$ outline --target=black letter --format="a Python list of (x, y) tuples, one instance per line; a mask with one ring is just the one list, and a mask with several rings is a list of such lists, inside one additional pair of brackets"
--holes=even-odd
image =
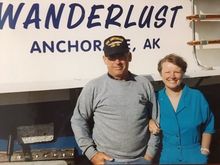
[[(79, 4), (74, 3), (74, 4), (69, 5), (70, 9), (70, 14), (69, 14), (67, 27), (70, 29), (72, 29), (76, 27), (81, 24), (85, 16), (85, 9)], [(79, 22), (74, 23), (76, 24), (71, 25), (72, 19), (74, 14), (75, 8), (78, 6), (81, 10), (81, 16), (78, 21)]]
[(160, 28), (161, 27), (165, 24), (166, 20), (165, 18), (160, 18), (159, 16), (162, 12), (163, 16), (164, 17), (165, 17), (167, 13), (168, 9), (168, 6), (164, 5), (164, 7), (163, 5), (157, 13), (156, 12), (155, 19), (159, 21), (160, 19), (161, 23), (159, 25), (158, 22), (155, 22), (154, 25), (156, 28)]
[[(24, 23), (22, 24), (24, 24), (24, 28), (27, 29), (27, 26), (32, 23), (35, 23), (35, 28), (39, 29), (40, 28), (39, 23), (41, 20), (39, 17), (39, 4), (35, 3), (31, 8), (31, 9)], [(34, 17), (32, 20), (31, 18), (33, 14), (34, 16)], [(35, 12), (35, 16), (34, 14)]]
[(99, 40), (94, 40), (94, 51), (98, 50), (101, 51), (102, 50), (101, 46), (102, 42)]
[(172, 8), (171, 7), (171, 11), (175, 11), (174, 12), (171, 22), (170, 27), (174, 27), (173, 26), (177, 13), (178, 10), (184, 8), (181, 6), (177, 6)]
[(4, 14), (3, 13), (3, 18), (1, 15), (2, 7), (3, 3), (0, 3), (0, 29), (3, 29), (4, 24), (7, 18), (8, 18), (9, 22), (9, 26), (11, 29), (15, 29), (16, 24), (21, 11), (24, 5), (24, 3), (19, 4), (18, 8), (13, 19), (13, 5), (11, 4), (9, 4)]
[(87, 52), (91, 50), (91, 46), (92, 46), (89, 40), (85, 40), (81, 42), (83, 43), (80, 44), (81, 50), (83, 50), (83, 51)]
[(77, 39), (75, 42), (75, 44), (71, 44), (73, 43), (70, 41), (68, 41), (68, 52), (71, 52), (71, 49), (74, 48), (75, 48), (77, 53), (79, 50), (79, 43)]
[[(108, 28), (110, 24), (115, 25), (120, 27), (122, 25), (118, 22), (115, 21), (121, 16), (123, 12), (123, 8), (121, 6), (117, 5), (111, 5), (108, 9), (109, 12), (108, 13), (107, 20), (106, 18), (105, 28)], [(116, 8), (120, 9), (119, 10), (118, 14), (116, 14), (113, 18), (112, 16), (113, 10)]]
[(128, 14), (126, 18), (125, 25), (124, 27), (127, 28), (133, 26), (137, 25), (135, 24), (137, 23), (133, 22), (129, 23), (129, 22), (131, 15), (131, 14), (133, 10), (134, 5), (131, 5), (129, 9)]
[(100, 18), (100, 16), (99, 15), (95, 15), (96, 8), (97, 9), (103, 9), (104, 7), (104, 5), (94, 5), (92, 8), (92, 10), (89, 17), (88, 16), (88, 20), (87, 27), (90, 28), (91, 28), (95, 26), (101, 26), (101, 23), (100, 22), (92, 23), (92, 20), (95, 19)]
[(47, 13), (46, 19), (45, 22), (45, 28), (49, 29), (49, 24), (51, 17), (52, 19), (53, 25), (57, 30), (59, 27), (59, 25), (60, 21), (64, 6), (66, 5), (62, 3), (60, 6), (57, 16), (56, 17), (55, 9), (55, 5), (53, 4), (51, 4)]
[(63, 40), (59, 41), (58, 41), (56, 45), (56, 47), (58, 51), (64, 53), (62, 52), (66, 52), (66, 49), (61, 49), (61, 46), (59, 45), (67, 43)]
[(48, 48), (51, 52), (54, 52), (54, 40), (53, 42), (52, 40), (50, 45), (45, 41), (43, 41), (42, 45), (43, 43), (43, 51), (45, 54)]
[(147, 24), (148, 29), (150, 26), (151, 19), (154, 7), (152, 6), (151, 5), (150, 11), (149, 11), (147, 16), (144, 22), (142, 24), (143, 18), (148, 8), (148, 6), (145, 6), (141, 14), (139, 22), (139, 27), (142, 28)]
[(31, 48), (30, 53), (34, 53), (32, 52), (37, 51), (39, 53), (41, 53), (41, 50), (39, 45), (37, 41), (34, 41)]

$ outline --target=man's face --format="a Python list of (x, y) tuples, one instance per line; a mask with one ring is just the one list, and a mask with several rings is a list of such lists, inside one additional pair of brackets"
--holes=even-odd
[(131, 54), (129, 51), (128, 53), (115, 55), (110, 57), (104, 55), (103, 58), (104, 61), (107, 66), (108, 72), (113, 78), (120, 80), (126, 79), (128, 74), (128, 72), (129, 62), (130, 62), (132, 58), (131, 59)]

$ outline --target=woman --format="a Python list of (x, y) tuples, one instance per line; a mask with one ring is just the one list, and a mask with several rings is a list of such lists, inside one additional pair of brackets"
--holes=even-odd
[(206, 100), (201, 92), (195, 89), (190, 88), (185, 84), (182, 81), (187, 68), (187, 63), (180, 57), (174, 54), (170, 54), (159, 61), (158, 66), (158, 70), (166, 87), (159, 91), (157, 96), (160, 109), (160, 129), (156, 122), (152, 120), (150, 122), (150, 131), (154, 133), (161, 131), (162, 139), (162, 146), (160, 158), (160, 164), (179, 164), (206, 164), (210, 146), (212, 134), (214, 133), (214, 117), (212, 113)]

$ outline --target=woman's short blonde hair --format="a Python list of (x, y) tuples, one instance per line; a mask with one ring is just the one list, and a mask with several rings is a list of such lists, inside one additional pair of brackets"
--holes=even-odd
[(158, 63), (158, 68), (157, 68), (160, 74), (162, 70), (162, 64), (165, 62), (169, 62), (175, 65), (176, 65), (181, 68), (181, 70), (185, 73), (187, 68), (187, 64), (185, 60), (181, 57), (173, 53), (171, 54), (170, 54), (161, 59)]

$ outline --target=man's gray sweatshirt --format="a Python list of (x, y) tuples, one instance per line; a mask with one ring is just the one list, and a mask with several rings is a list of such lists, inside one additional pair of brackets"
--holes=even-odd
[[(126, 81), (117, 80), (110, 78), (108, 74), (106, 74), (89, 82), (83, 89), (79, 97), (71, 120), (71, 124), (77, 143), (85, 155), (90, 159), (99, 151), (105, 153), (113, 158), (122, 159), (133, 159), (143, 157), (146, 152), (152, 156), (154, 156), (158, 148), (159, 142), (159, 137), (154, 135), (150, 135), (148, 128), (149, 118), (157, 119), (157, 105), (154, 91), (152, 86), (148, 79), (142, 76), (138, 76), (131, 74), (130, 79)], [(93, 124), (90, 123), (92, 119)]]

